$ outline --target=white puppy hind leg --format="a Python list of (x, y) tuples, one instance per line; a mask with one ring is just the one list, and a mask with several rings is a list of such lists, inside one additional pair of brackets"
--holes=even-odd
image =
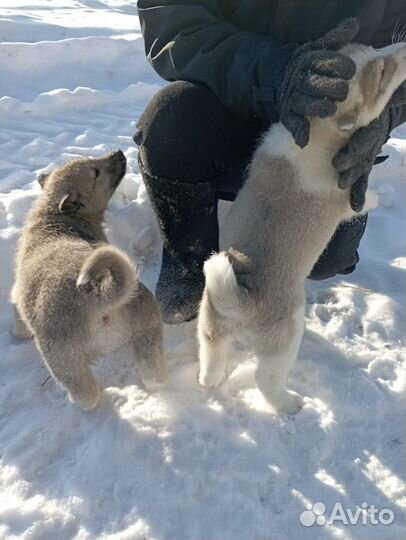
[(230, 338), (222, 336), (220, 336), (211, 341), (207, 336), (204, 336), (198, 340), (200, 345), (199, 351), (200, 367), (199, 382), (202, 386), (211, 387), (217, 387), (222, 383), (226, 376), (226, 368), (229, 350)]
[(303, 399), (300, 395), (293, 391), (287, 390), (286, 385), (288, 376), (296, 360), (302, 339), (304, 328), (304, 306), (300, 306), (291, 320), (287, 322), (291, 328), (288, 333), (289, 337), (289, 341), (285, 347), (281, 348), (276, 352), (271, 350), (267, 350), (262, 346), (257, 349), (258, 362), (258, 366), (255, 377), (258, 388), (266, 399), (275, 410), (292, 414), (297, 413), (303, 405)]
[(199, 382), (202, 386), (211, 387), (217, 387), (222, 383), (226, 376), (226, 369), (230, 345), (231, 336), (225, 328), (223, 322), (221, 315), (216, 312), (208, 299), (206, 294), (204, 294), (200, 309), (198, 323), (199, 353), (200, 368), (199, 377)]

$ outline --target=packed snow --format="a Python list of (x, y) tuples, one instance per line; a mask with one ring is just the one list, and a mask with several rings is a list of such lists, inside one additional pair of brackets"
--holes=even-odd
[[(153, 290), (158, 275), (161, 248), (159, 233), (137, 166), (137, 151), (131, 139), (139, 114), (163, 83), (146, 62), (135, 3), (117, 0), (1, 0), (0, 11), (0, 539), (47, 540), (399, 540), (404, 537), (405, 492), (402, 473), (404, 368), (405, 220), (405, 181), (406, 127), (397, 128), (385, 149), (391, 158), (374, 170), (372, 182), (381, 194), (379, 208), (371, 214), (360, 252), (361, 261), (355, 274), (309, 285), (305, 337), (291, 379), (291, 387), (307, 397), (304, 408), (294, 417), (276, 415), (264, 401), (254, 383), (255, 358), (238, 343), (234, 351), (235, 369), (226, 385), (212, 392), (197, 386), (196, 323), (166, 328), (166, 352), (171, 378), (166, 386), (150, 393), (139, 386), (132, 357), (126, 349), (99, 361), (95, 372), (106, 388), (102, 404), (94, 413), (84, 413), (72, 404), (49, 376), (32, 341), (17, 341), (9, 335), (12, 311), (8, 300), (13, 278), (13, 256), (25, 215), (40, 192), (36, 176), (75, 156), (98, 155), (120, 147), (128, 158), (128, 173), (109, 207), (107, 222), (110, 240), (127, 251), (138, 263), (143, 281)], [(327, 521), (337, 503), (354, 514), (359, 506), (363, 514), (353, 526), (345, 518)], [(372, 524), (365, 512), (374, 505), (391, 524)]]

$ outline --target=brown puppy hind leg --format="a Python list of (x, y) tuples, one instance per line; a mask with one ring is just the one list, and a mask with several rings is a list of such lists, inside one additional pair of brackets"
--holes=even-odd
[(45, 343), (41, 343), (40, 339), (36, 338), (36, 343), (37, 347), (41, 353), (46, 364), (54, 378), (63, 386), (68, 390), (71, 400), (85, 411), (89, 411), (95, 408), (98, 404), (101, 398), (102, 390), (100, 385), (91, 372), (90, 367), (93, 359), (83, 353), (68, 347), (58, 347), (58, 350), (53, 350)]

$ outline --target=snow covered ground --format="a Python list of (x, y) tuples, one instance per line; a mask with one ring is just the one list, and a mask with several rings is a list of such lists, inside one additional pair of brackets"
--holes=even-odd
[[(136, 151), (131, 139), (137, 117), (162, 83), (145, 61), (135, 3), (118, 0), (4, 0), (0, 1), (0, 516), (0, 539), (49, 540), (348, 540), (399, 540), (404, 537), (405, 494), (402, 474), (404, 366), (405, 223), (404, 206), (406, 126), (397, 129), (386, 148), (392, 158), (374, 171), (373, 181), (381, 193), (380, 208), (371, 215), (356, 273), (309, 286), (306, 335), (291, 379), (293, 388), (308, 397), (304, 409), (295, 417), (277, 416), (266, 406), (253, 381), (255, 358), (237, 345), (235, 352), (236, 371), (222, 389), (210, 392), (197, 386), (195, 324), (166, 329), (166, 347), (171, 380), (165, 388), (150, 394), (137, 386), (131, 356), (125, 351), (101, 360), (96, 370), (107, 391), (98, 411), (85, 414), (72, 405), (52, 380), (46, 381), (47, 373), (32, 342), (18, 342), (9, 335), (11, 312), (8, 299), (13, 277), (13, 252), (25, 214), (39, 193), (35, 175), (74, 156), (98, 155), (120, 146), (129, 160), (128, 174), (111, 206), (108, 218), (110, 238), (138, 260), (144, 282), (153, 289), (159, 267), (159, 233), (137, 168)], [(365, 515), (356, 525), (342, 523), (363, 504), (383, 511), (382, 519), (393, 523), (373, 525)], [(325, 524), (337, 503), (342, 505), (341, 519)], [(313, 504), (318, 520), (313, 512), (301, 513)]]

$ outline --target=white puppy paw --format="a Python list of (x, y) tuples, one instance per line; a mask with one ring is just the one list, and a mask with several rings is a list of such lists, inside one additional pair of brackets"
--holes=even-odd
[(211, 388), (220, 386), (223, 381), (225, 377), (224, 373), (213, 371), (209, 372), (205, 371), (200, 371), (199, 376), (199, 384), (205, 387)]
[(366, 198), (364, 207), (362, 211), (362, 213), (366, 213), (372, 210), (377, 208), (379, 204), (379, 193), (373, 190), (369, 189), (366, 192)]
[(288, 390), (284, 390), (278, 397), (277, 399), (268, 400), (274, 409), (278, 412), (285, 413), (291, 415), (297, 414), (304, 405), (304, 401), (302, 396), (297, 393), (293, 391)]

